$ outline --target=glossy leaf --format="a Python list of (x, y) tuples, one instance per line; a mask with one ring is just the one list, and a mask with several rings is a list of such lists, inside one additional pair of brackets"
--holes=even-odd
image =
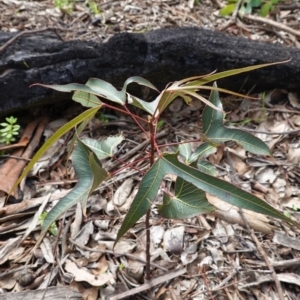
[[(52, 89), (57, 91), (64, 92), (70, 92), (77, 91), (74, 93), (77, 93), (74, 99), (73, 100), (80, 103), (81, 103), (84, 107), (87, 102), (88, 106), (89, 107), (96, 107), (101, 105), (101, 101), (96, 97), (90, 97), (90, 99), (87, 98), (87, 94), (90, 94), (98, 96), (103, 96), (99, 94), (98, 94), (87, 86), (83, 84), (71, 83), (72, 84), (60, 85), (55, 85), (35, 84), (31, 85), (34, 86), (40, 86)], [(81, 92), (82, 94), (78, 93)]]
[(192, 154), (192, 151), (190, 143), (182, 143), (180, 145), (179, 143), (178, 149), (179, 151), (179, 155), (183, 158), (185, 163), (188, 164), (189, 164), (190, 158)]
[(171, 219), (183, 219), (192, 217), (197, 215), (211, 212), (215, 210), (214, 206), (213, 206), (207, 201), (205, 192), (199, 189), (195, 186), (179, 177), (177, 177), (175, 187), (175, 195), (171, 197), (171, 196), (164, 192), (163, 205), (159, 205), (159, 211), (164, 218)]
[[(105, 169), (103, 169), (101, 164), (95, 153), (91, 152), (89, 154), (89, 165), (93, 174), (93, 182), (91, 187), (90, 192), (91, 193), (104, 181), (108, 178), (108, 174)], [(82, 200), (82, 209), (85, 216), (86, 213), (86, 208), (88, 197), (87, 197), (83, 199)]]
[[(127, 92), (127, 97), (128, 103), (132, 105), (145, 111), (151, 115), (153, 115), (153, 114), (156, 109), (157, 105), (157, 101), (148, 102), (138, 98), (128, 93)], [(134, 76), (127, 79), (124, 84), (122, 90), (125, 94), (128, 85), (131, 83), (136, 83), (140, 85), (145, 86), (156, 91), (158, 91), (154, 85), (152, 84), (147, 80), (141, 77), (137, 76)]]
[(132, 83), (136, 83), (140, 85), (145, 86), (151, 89), (158, 91), (156, 87), (151, 83), (147, 80), (146, 79), (139, 76), (135, 76), (128, 78), (125, 82), (122, 89), (123, 92), (126, 92), (127, 86)]
[[(212, 143), (218, 144), (223, 143), (230, 140), (238, 143), (242, 145), (246, 150), (256, 154), (265, 155), (271, 155), (270, 150), (264, 142), (252, 135), (247, 132), (241, 130), (228, 128), (223, 125), (223, 120), (224, 114), (219, 110), (214, 110), (210, 107), (206, 106), (204, 110), (202, 119), (203, 123), (203, 133), (207, 139)], [(222, 110), (222, 105), (219, 96), (218, 92), (213, 90), (210, 96), (210, 101), (216, 106)]]
[(217, 150), (217, 148), (213, 145), (210, 143), (206, 142), (197, 147), (196, 149), (192, 154), (190, 157), (189, 161), (189, 165), (190, 164), (194, 162), (198, 159), (206, 158), (207, 157), (212, 154), (214, 154)]
[(215, 177), (216, 176), (218, 175), (218, 172), (215, 166), (209, 162), (207, 161), (198, 160), (197, 164), (197, 168), (202, 172)]
[(81, 91), (75, 91), (72, 97), (72, 99), (76, 102), (77, 102), (86, 107), (96, 107), (101, 105), (102, 103), (98, 97), (90, 93), (85, 92)]
[(111, 84), (101, 79), (95, 78), (90, 78), (86, 84), (86, 86), (90, 88), (93, 92), (102, 97), (119, 104), (124, 105), (126, 101), (126, 93), (123, 91), (119, 91)]
[(214, 82), (220, 79), (225, 78), (247, 72), (274, 65), (285, 63), (290, 61), (291, 60), (286, 60), (286, 61), (271, 63), (262, 64), (258, 65), (241, 68), (216, 73), (198, 80), (194, 80), (190, 82), (186, 83), (186, 87), (191, 86), (197, 87), (201, 88), (201, 86), (209, 83)]
[(227, 182), (214, 177), (179, 162), (177, 158), (177, 154), (166, 154), (158, 159), (143, 178), (138, 191), (117, 235), (116, 243), (148, 210), (155, 199), (156, 196), (161, 183), (165, 175), (169, 174), (173, 174), (192, 184), (198, 188), (219, 198), (222, 200), (238, 207), (279, 218), (288, 222), (292, 222), (289, 218), (285, 216), (259, 198)]
[[(98, 173), (96, 180), (98, 184), (107, 178), (108, 178), (108, 175), (104, 169), (95, 169), (95, 167), (91, 168), (90, 161), (90, 155), (94, 156), (93, 155), (88, 147), (83, 143), (77, 140), (77, 144), (75, 148), (73, 153), (72, 158), (74, 169), (78, 179), (78, 182), (74, 189), (71, 190), (66, 196), (61, 199), (47, 215), (43, 223), (42, 230), (42, 234), (48, 230), (51, 225), (58, 217), (69, 209), (79, 201), (83, 201), (85, 206), (87, 199), (92, 191), (92, 187), (94, 187), (94, 172)], [(100, 172), (101, 176), (98, 176)]]
[(82, 142), (87, 146), (94, 152), (98, 159), (104, 159), (108, 157), (112, 157), (113, 155), (113, 151), (117, 145), (118, 146), (124, 139), (124, 135), (118, 135), (116, 136), (111, 136), (99, 141), (90, 138), (86, 138), (82, 139)]
[(155, 112), (157, 108), (158, 100), (155, 100), (151, 102), (143, 101), (145, 100), (139, 99), (139, 98), (132, 95), (128, 94), (128, 103), (131, 104), (136, 107), (141, 109), (145, 111), (151, 115), (153, 115)]
[(65, 124), (60, 128), (50, 137), (45, 142), (42, 146), (37, 152), (28, 164), (14, 185), (11, 191), (13, 191), (18, 185), (27, 175), (34, 165), (40, 158), (51, 146), (54, 143), (65, 134), (82, 122), (93, 117), (99, 109), (101, 107), (94, 107), (96, 108), (91, 108), (85, 111), (67, 123)]

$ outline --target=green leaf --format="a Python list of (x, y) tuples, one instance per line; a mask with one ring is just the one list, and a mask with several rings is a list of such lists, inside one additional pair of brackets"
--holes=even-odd
[(175, 187), (175, 195), (172, 197), (165, 193), (163, 199), (163, 205), (159, 205), (159, 211), (164, 218), (171, 219), (183, 219), (192, 217), (197, 215), (211, 212), (215, 210), (214, 206), (213, 206), (207, 201), (205, 192), (199, 189), (192, 184), (186, 181), (179, 177), (177, 177)]
[(272, 10), (273, 6), (271, 2), (268, 2), (266, 3), (261, 7), (260, 14), (262, 17), (266, 17), (269, 13)]
[(232, 4), (229, 4), (225, 6), (219, 11), (219, 15), (223, 17), (227, 16), (232, 14), (236, 7), (236, 3)]
[(11, 126), (9, 125), (8, 125), (6, 127), (0, 130), (0, 131), (2, 134), (3, 135), (10, 131), (11, 130)]
[(11, 117), (7, 117), (6, 120), (9, 124), (15, 124), (17, 122), (17, 118), (14, 118), (12, 115)]
[(69, 209), (78, 202), (82, 200), (83, 208), (85, 208), (87, 200), (90, 194), (101, 182), (105, 180), (108, 176), (107, 172), (101, 167), (99, 161), (95, 160), (95, 156), (92, 154), (90, 149), (83, 143), (78, 139), (77, 144), (74, 150), (72, 157), (73, 164), (75, 172), (78, 178), (78, 182), (74, 189), (71, 190), (66, 196), (61, 199), (47, 215), (43, 223), (42, 230), (42, 235), (48, 230), (52, 223), (56, 221), (58, 217)]
[(89, 164), (93, 174), (93, 184), (91, 190), (92, 191), (94, 191), (102, 182), (108, 178), (108, 174), (106, 170), (102, 168), (102, 166), (100, 162), (95, 153), (91, 152), (89, 156)]
[[(177, 154), (165, 154), (156, 161), (141, 181), (139, 189), (127, 214), (118, 233), (115, 243), (146, 213), (155, 199), (156, 196), (161, 183), (166, 174), (173, 174), (194, 185), (199, 189), (218, 197), (222, 200), (238, 207), (279, 218), (290, 223), (295, 223), (265, 202), (251, 194), (227, 182), (214, 177), (179, 162), (177, 158)], [(200, 200), (198, 205), (201, 205)]]
[(240, 8), (239, 13), (244, 14), (250, 14), (252, 13), (252, 9), (253, 7), (251, 3), (251, 0), (244, 0), (244, 1)]
[(88, 87), (95, 92), (97, 96), (98, 95), (102, 97), (112, 101), (119, 104), (124, 105), (126, 101), (126, 93), (123, 91), (119, 91), (111, 84), (103, 80), (96, 78), (90, 78), (86, 84), (87, 88)]
[(118, 135), (116, 136), (112, 136), (100, 141), (95, 140), (90, 138), (86, 138), (82, 139), (82, 142), (92, 150), (96, 155), (99, 160), (104, 159), (108, 157), (112, 157), (113, 155), (113, 151), (117, 145), (118, 146), (124, 139), (124, 135)]
[(216, 176), (218, 175), (218, 172), (215, 166), (209, 162), (207, 161), (198, 160), (197, 164), (197, 168), (202, 172), (210, 175), (215, 177)]
[(28, 172), (32, 169), (34, 165), (39, 159), (51, 146), (54, 143), (61, 137), (73, 128), (79, 124), (87, 119), (89, 119), (94, 116), (99, 109), (99, 107), (94, 107), (96, 108), (91, 108), (85, 111), (67, 123), (65, 124), (54, 133), (43, 145), (37, 152), (31, 160), (23, 171), (21, 175), (16, 182), (12, 188), (10, 193), (14, 190), (23, 179), (27, 176)]
[(142, 85), (154, 90), (158, 91), (156, 87), (151, 83), (147, 80), (139, 76), (135, 76), (128, 78), (125, 82), (121, 91), (125, 93), (128, 85), (131, 83), (136, 83), (140, 85)]
[(67, 92), (80, 91), (93, 94), (97, 94), (97, 93), (85, 85), (84, 84), (80, 84), (74, 83), (63, 85), (48, 85), (37, 83), (30, 86), (40, 86), (52, 89), (58, 91), (63, 92)]
[(93, 174), (90, 167), (89, 162), (89, 149), (82, 143), (78, 139), (78, 143), (75, 148), (72, 157), (73, 164), (75, 172), (78, 178), (78, 182), (74, 189), (73, 189), (55, 205), (52, 209), (47, 215), (43, 223), (42, 228), (42, 234), (48, 230), (52, 223), (56, 221), (58, 217), (69, 209), (78, 202), (84, 200), (88, 197), (93, 183)]
[(163, 168), (168, 173), (174, 174), (181, 177), (185, 180), (193, 184), (204, 191), (218, 197), (222, 200), (238, 207), (251, 210), (257, 212), (279, 218), (291, 222), (291, 220), (284, 218), (282, 214), (272, 207), (260, 199), (247, 192), (242, 190), (235, 186), (227, 182), (206, 174), (202, 172), (190, 167), (183, 164), (178, 161), (176, 154), (165, 154), (162, 158), (161, 168)]
[(151, 115), (153, 115), (157, 108), (158, 103), (158, 99), (153, 100), (155, 101), (149, 102), (145, 101), (134, 96), (130, 94), (128, 94), (128, 103), (132, 105), (145, 111)]
[(201, 86), (218, 80), (224, 78), (225, 78), (247, 72), (266, 67), (283, 63), (289, 62), (291, 60), (286, 61), (271, 63), (262, 64), (253, 66), (236, 69), (221, 72), (210, 75), (198, 80), (194, 80), (187, 83), (186, 83), (185, 87), (191, 86), (201, 88)]
[(86, 107), (95, 107), (99, 106), (99, 108), (102, 104), (102, 103), (98, 97), (90, 93), (85, 92), (81, 91), (75, 91), (72, 97), (73, 100), (77, 102)]
[(260, 7), (262, 3), (262, 0), (250, 0), (249, 5), (252, 7)]
[(178, 97), (182, 97), (188, 104), (191, 100), (191, 98), (186, 95), (179, 90), (177, 90), (173, 91), (170, 87), (161, 92), (156, 98), (156, 99), (151, 102), (148, 102), (131, 95), (129, 95), (128, 100), (129, 103), (147, 112), (152, 116), (156, 113), (159, 115), (163, 112), (174, 99)]
[(194, 162), (198, 159), (205, 158), (212, 154), (214, 154), (217, 150), (217, 148), (213, 145), (210, 143), (206, 142), (197, 147), (197, 148), (192, 154), (190, 157), (188, 165)]
[[(89, 155), (89, 165), (93, 174), (93, 182), (90, 190), (90, 194), (104, 181), (108, 178), (108, 174), (104, 168), (102, 166), (95, 153), (91, 152)], [(88, 197), (82, 199), (82, 207), (83, 213), (85, 216), (86, 212), (86, 208)]]
[(179, 155), (183, 158), (185, 163), (188, 164), (189, 164), (188, 162), (190, 161), (190, 157), (192, 153), (191, 147), (190, 143), (181, 143), (181, 145), (180, 143), (178, 147), (179, 153)]
[[(102, 86), (102, 88), (97, 85), (97, 79), (91, 79), (86, 83), (92, 86), (92, 88), (86, 85), (82, 84), (73, 83), (64, 85), (55, 85), (35, 84), (31, 86), (40, 86), (52, 89), (57, 91), (64, 92), (71, 92), (75, 91), (84, 93), (81, 95), (77, 93), (74, 100), (83, 103), (87, 102), (89, 107), (94, 107), (99, 106), (99, 98), (90, 97), (89, 101), (83, 98), (85, 94), (90, 94), (105, 98), (112, 101), (116, 102), (120, 104), (124, 103), (123, 99), (125, 96), (122, 92), (118, 91), (110, 84), (103, 81), (107, 84), (108, 90), (106, 91)], [(121, 97), (122, 99), (118, 98)]]
[[(203, 132), (206, 139), (212, 143), (220, 144), (230, 140), (238, 143), (242, 145), (246, 150), (256, 154), (265, 155), (271, 155), (270, 151), (266, 144), (259, 139), (252, 135), (248, 133), (241, 130), (228, 128), (223, 125), (223, 118), (224, 116), (221, 110), (215, 110), (208, 106), (206, 106), (204, 110), (202, 119), (203, 123)], [(210, 96), (210, 101), (216, 106), (222, 110), (222, 105), (219, 96), (218, 92), (213, 90)]]

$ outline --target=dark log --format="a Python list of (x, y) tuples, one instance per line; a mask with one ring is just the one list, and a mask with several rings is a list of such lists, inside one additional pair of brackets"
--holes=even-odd
[(138, 75), (146, 78), (160, 89), (164, 88), (168, 83), (191, 76), (207, 74), (215, 70), (222, 71), (264, 63), (280, 61), (291, 59), (288, 63), (278, 65), (220, 80), (218, 86), (236, 91), (247, 92), (254, 87), (255, 93), (276, 88), (282, 88), (292, 91), (298, 91), (300, 87), (300, 54), (299, 50), (276, 44), (255, 41), (198, 28), (173, 28), (157, 30), (143, 34), (129, 33), (118, 34), (105, 43), (101, 43), (78, 41), (62, 41), (54, 32), (49, 31), (24, 35), (9, 45), (3, 46), (16, 34), (0, 32), (0, 113), (3, 114), (16, 109), (27, 108), (31, 105), (39, 103), (51, 103), (67, 95), (36, 86), (29, 88), (32, 83), (57, 84), (63, 84), (75, 82), (84, 83), (91, 77), (98, 77), (111, 83), (120, 88), (128, 77)]

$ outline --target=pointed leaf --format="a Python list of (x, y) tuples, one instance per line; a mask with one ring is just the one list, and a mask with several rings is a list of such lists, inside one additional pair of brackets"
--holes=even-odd
[(207, 213), (211, 212), (215, 210), (214, 206), (213, 206), (207, 201), (205, 192), (199, 189), (192, 184), (186, 181), (179, 177), (177, 177), (175, 188), (175, 194), (172, 198), (166, 193), (164, 194), (163, 201), (163, 205), (159, 205), (159, 211), (164, 218), (173, 219), (180, 219), (189, 218), (195, 216), (199, 214)]
[(193, 81), (186, 84), (186, 86), (199, 86), (213, 82), (223, 78), (226, 78), (230, 76), (236, 75), (247, 72), (266, 67), (279, 64), (285, 63), (290, 61), (291, 60), (288, 60), (279, 62), (272, 63), (260, 64), (258, 65), (241, 68), (225, 71), (213, 74), (202, 79)]
[(58, 217), (69, 209), (79, 201), (85, 201), (89, 195), (93, 182), (93, 174), (89, 164), (89, 148), (78, 140), (72, 158), (73, 163), (75, 172), (78, 178), (78, 182), (74, 189), (71, 190), (66, 196), (61, 199), (47, 215), (43, 223), (42, 230), (42, 234), (47, 231), (53, 222), (57, 220)]
[(222, 200), (239, 207), (275, 217), (282, 219), (290, 223), (297, 224), (260, 199), (249, 193), (227, 182), (206, 174), (198, 170), (179, 162), (177, 158), (177, 154), (165, 154), (156, 161), (141, 181), (138, 192), (126, 216), (118, 233), (115, 243), (147, 212), (155, 198), (161, 182), (166, 174), (174, 174), (191, 183), (200, 189), (206, 192), (218, 197)]
[(80, 84), (74, 83), (63, 85), (49, 85), (41, 84), (37, 83), (30, 86), (40, 86), (52, 89), (58, 91), (63, 92), (67, 92), (80, 91), (97, 95), (97, 93), (84, 84)]
[(128, 103), (132, 105), (145, 111), (151, 115), (153, 115), (156, 110), (158, 101), (157, 100), (151, 101), (153, 102), (148, 102), (141, 99), (139, 99), (139, 98), (127, 93), (128, 99)]
[(113, 150), (124, 140), (124, 136), (122, 135), (118, 135), (116, 136), (112, 136), (100, 141), (95, 140), (90, 138), (85, 138), (81, 140), (81, 141), (93, 151), (100, 160), (108, 157), (112, 157), (113, 155)]
[[(151, 115), (153, 115), (153, 114), (156, 109), (157, 105), (157, 101), (148, 102), (138, 98), (128, 93), (127, 92), (127, 97), (128, 103), (132, 104), (132, 105), (141, 109), (147, 112)], [(158, 91), (156, 87), (147, 80), (143, 78), (138, 76), (134, 76), (127, 79), (124, 84), (122, 90), (125, 94), (128, 85), (131, 83), (136, 83)]]
[(94, 152), (91, 152), (89, 155), (89, 163), (91, 170), (93, 174), (93, 184), (91, 190), (92, 193), (96, 188), (98, 188), (101, 183), (106, 180), (109, 176), (107, 172), (102, 166), (99, 160)]
[[(206, 106), (204, 110), (202, 119), (203, 123), (203, 132), (205, 136), (210, 142), (218, 144), (219, 143), (223, 143), (230, 140), (238, 143), (242, 145), (246, 150), (256, 154), (265, 155), (271, 155), (270, 151), (266, 144), (262, 141), (254, 136), (248, 133), (241, 130), (236, 129), (226, 128), (223, 124), (223, 120), (224, 114), (219, 110), (215, 110), (208, 106)], [(210, 97), (210, 101), (216, 106), (222, 110), (222, 105), (217, 91), (212, 90)]]
[(82, 200), (83, 211), (85, 215), (86, 203), (90, 194), (99, 186), (99, 184), (109, 177), (107, 172), (103, 169), (99, 161), (95, 155), (87, 146), (78, 139), (72, 158), (74, 169), (76, 174), (78, 178), (78, 182), (74, 189), (69, 192), (66, 196), (61, 199), (47, 215), (43, 223), (42, 230), (42, 234), (46, 232), (54, 221), (62, 214), (65, 212), (78, 202)]
[(128, 100), (133, 105), (148, 112), (149, 114), (153, 116), (155, 114), (161, 114), (175, 98), (179, 97), (183, 97), (185, 101), (190, 101), (188, 100), (188, 96), (183, 94), (180, 90), (174, 92), (172, 91), (167, 91), (165, 88), (156, 98), (156, 99), (151, 102), (148, 102), (131, 95), (130, 96)]
[(162, 162), (159, 164), (167, 173), (171, 173), (181, 177), (185, 180), (193, 184), (204, 191), (218, 197), (222, 200), (238, 207), (250, 210), (275, 217), (291, 222), (291, 220), (266, 203), (262, 200), (245, 191), (240, 189), (233, 185), (227, 182), (206, 174), (202, 172), (185, 165), (185, 164), (179, 162), (175, 154), (166, 154), (161, 158)]
[(85, 111), (64, 125), (55, 132), (43, 145), (37, 152), (28, 164), (12, 188), (11, 191), (13, 191), (23, 179), (27, 176), (28, 172), (32, 169), (34, 165), (39, 159), (51, 146), (54, 143), (62, 136), (72, 129), (73, 128), (85, 120), (93, 117), (99, 109), (99, 107), (94, 107), (96, 108), (91, 108)]
[(165, 171), (161, 167), (162, 162), (159, 158), (155, 163), (149, 170), (143, 178), (140, 184), (139, 189), (125, 218), (119, 231), (115, 243), (116, 244), (121, 237), (144, 215), (145, 215), (147, 211), (150, 207), (156, 196), (162, 180), (166, 174)]
[[(169, 88), (163, 90), (154, 101), (156, 104), (156, 114), (159, 115), (178, 97), (182, 97), (182, 91), (180, 90), (172, 91), (174, 90), (169, 90)], [(184, 98), (185, 102), (188, 96), (186, 95), (184, 95)]]
[[(104, 170), (100, 162), (95, 153), (91, 152), (89, 155), (89, 165), (93, 174), (93, 182), (90, 191), (89, 195), (104, 181), (109, 177), (109, 176), (105, 169)], [(86, 206), (88, 198), (89, 197), (87, 197), (82, 200), (82, 207), (83, 213), (85, 216), (86, 212)]]
[(125, 94), (128, 85), (131, 83), (136, 83), (140, 85), (142, 85), (154, 90), (158, 91), (156, 87), (151, 83), (147, 80), (146, 79), (139, 76), (135, 76), (128, 78), (125, 82), (123, 86), (122, 90)]

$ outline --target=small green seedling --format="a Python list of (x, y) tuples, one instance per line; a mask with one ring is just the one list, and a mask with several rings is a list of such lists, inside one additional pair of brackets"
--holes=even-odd
[(0, 123), (0, 126), (4, 127), (0, 129), (0, 143), (3, 143), (10, 144), (16, 140), (15, 137), (15, 136), (19, 135), (20, 125), (16, 124), (18, 119), (11, 116), (6, 118), (6, 122)]
[(55, 7), (59, 8), (62, 11), (67, 13), (71, 13), (73, 9), (73, 5), (72, 0), (54, 0), (54, 3)]
[(94, 1), (88, 1), (88, 6), (94, 15), (100, 15), (101, 11), (100, 11), (96, 2)]
[[(252, 14), (254, 10), (260, 9), (259, 10), (259, 12), (260, 16), (265, 17), (276, 8), (274, 7), (282, 0), (244, 0), (239, 8), (239, 13), (246, 14)], [(220, 15), (224, 17), (225, 16), (232, 14), (235, 10), (237, 5), (238, 5), (238, 0), (227, 0), (227, 5), (223, 7), (220, 11)]]

